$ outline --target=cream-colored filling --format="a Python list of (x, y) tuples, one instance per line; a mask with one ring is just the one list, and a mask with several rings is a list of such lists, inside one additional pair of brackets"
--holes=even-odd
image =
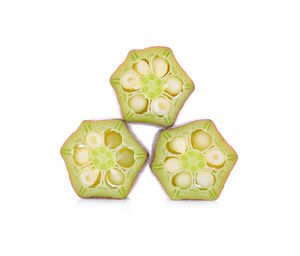
[(162, 77), (166, 75), (169, 69), (169, 63), (164, 59), (158, 56), (154, 58), (152, 62), (152, 67), (153, 71), (158, 77)]
[(188, 145), (188, 143), (185, 137), (181, 136), (180, 136), (173, 138), (167, 145), (167, 149), (172, 153), (178, 153), (178, 154), (186, 152)]
[(192, 133), (191, 138), (192, 147), (201, 151), (204, 150), (210, 146), (212, 142), (212, 140), (211, 136), (207, 133), (201, 130), (199, 130)]
[(138, 62), (133, 65), (133, 68), (139, 75), (144, 76), (148, 74), (150, 70), (150, 68), (148, 64), (145, 60), (142, 60)]
[(84, 147), (79, 147), (74, 149), (74, 153), (73, 158), (74, 156), (74, 162), (75, 160), (76, 164), (80, 165), (80, 166), (85, 164), (89, 162), (91, 160), (90, 156), (90, 152), (89, 152), (88, 148)]
[(107, 172), (107, 181), (110, 185), (115, 186), (119, 186), (123, 184), (125, 180), (125, 176), (123, 172), (118, 169), (116, 169), (114, 168)]
[(165, 91), (173, 96), (175, 96), (179, 94), (181, 92), (183, 84), (181, 80), (177, 77), (176, 76), (172, 76), (167, 79), (165, 83), (166, 88)]
[(94, 168), (89, 168), (91, 169), (84, 170), (80, 175), (80, 182), (89, 187), (95, 185), (98, 179), (99, 181), (101, 177), (101, 175), (100, 171)]
[(180, 159), (172, 157), (173, 158), (168, 158), (164, 163), (164, 167), (167, 172), (171, 173), (175, 173), (179, 171), (182, 167), (182, 163), (181, 163)]
[(88, 133), (85, 140), (88, 147), (91, 147), (89, 148), (94, 149), (101, 146), (102, 145), (104, 145), (104, 135), (97, 132), (92, 132)]
[(225, 161), (225, 156), (224, 152), (219, 149), (215, 148), (213, 148), (208, 151), (206, 155), (207, 163), (212, 166), (219, 167), (223, 165)]
[(170, 112), (171, 108), (171, 104), (166, 98), (160, 97), (155, 99), (152, 102), (152, 109), (155, 114), (159, 116), (163, 116), (167, 115)]
[(148, 102), (146, 98), (142, 95), (141, 94), (137, 94), (133, 96), (128, 100), (128, 104), (131, 109), (136, 113), (142, 113), (146, 111), (147, 109)]
[(129, 91), (136, 90), (140, 88), (140, 80), (137, 74), (133, 71), (128, 71), (122, 76), (121, 80), (121, 84), (124, 89)]
[(186, 172), (180, 172), (173, 177), (172, 181), (173, 185), (182, 189), (186, 189), (192, 185), (192, 177), (190, 173)]
[(202, 188), (208, 188), (213, 185), (214, 181), (214, 176), (210, 173), (207, 171), (202, 171), (198, 173), (196, 177), (196, 183)]

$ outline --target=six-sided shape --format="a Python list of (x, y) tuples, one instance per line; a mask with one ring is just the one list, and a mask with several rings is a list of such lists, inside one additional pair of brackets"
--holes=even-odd
[[(151, 167), (172, 199), (197, 199), (212, 200), (218, 198), (229, 174), (237, 159), (237, 154), (226, 142), (216, 128), (213, 122), (209, 120), (200, 120), (180, 127), (164, 130), (158, 138), (153, 161)], [(95, 197), (122, 198), (126, 197), (138, 172), (144, 164), (148, 155), (132, 136), (122, 120), (106, 120), (104, 121), (84, 121), (76, 131), (70, 136), (61, 149), (61, 153), (65, 161), (73, 188), (80, 197), (88, 198)], [(166, 47), (153, 47), (140, 50), (131, 50), (126, 59), (113, 74), (110, 81), (116, 92), (123, 116), (126, 121), (131, 121), (151, 123), (163, 126), (172, 126), (185, 101), (194, 89), (194, 84), (179, 65), (170, 49)]]
[(144, 150), (133, 137), (122, 120), (107, 120), (103, 121), (84, 121), (80, 126), (68, 139), (61, 148), (61, 153), (67, 167), (72, 185), (77, 195), (84, 198), (95, 197), (122, 198), (127, 196), (138, 172), (144, 164), (147, 158), (147, 154)]
[(237, 160), (237, 155), (231, 146), (230, 147), (218, 131), (211, 120), (200, 120), (175, 128), (167, 129), (161, 132), (157, 141), (154, 159), (151, 166), (152, 170), (157, 176), (170, 198), (175, 199), (194, 199), (213, 200), (218, 198), (229, 174)]
[(179, 65), (170, 49), (166, 47), (152, 47), (141, 50), (134, 50), (130, 51), (126, 59), (112, 75), (110, 81), (116, 92), (123, 116), (126, 121), (130, 121), (152, 123), (163, 126), (172, 126), (177, 116), (185, 101), (194, 89), (194, 85), (192, 81)]

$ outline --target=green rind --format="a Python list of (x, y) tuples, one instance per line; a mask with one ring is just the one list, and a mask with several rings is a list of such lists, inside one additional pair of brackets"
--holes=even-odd
[[(175, 200), (186, 199), (214, 200), (218, 198), (227, 179), (230, 173), (236, 162), (238, 157), (236, 153), (230, 145), (226, 142), (222, 136), (218, 131), (214, 124), (211, 120), (199, 120), (180, 127), (165, 130), (161, 132), (158, 138), (155, 150), (155, 155), (151, 167), (152, 171), (154, 172), (165, 189), (170, 198)], [(213, 145), (217, 146), (226, 153), (226, 163), (221, 167), (217, 173), (215, 185), (211, 188), (207, 190), (201, 190), (197, 188), (191, 188), (186, 190), (182, 190), (177, 188), (173, 186), (171, 182), (170, 177), (164, 170), (163, 164), (165, 159), (168, 155), (167, 150), (160, 150), (162, 149), (166, 149), (166, 145), (173, 137), (181, 135), (189, 135), (193, 132), (191, 131), (201, 129), (212, 134), (213, 140)]]
[[(114, 89), (117, 95), (123, 117), (126, 121), (133, 122), (140, 122), (151, 123), (167, 127), (173, 125), (180, 110), (187, 99), (194, 89), (194, 85), (192, 81), (178, 63), (171, 49), (167, 47), (153, 47), (140, 50), (131, 50), (124, 62), (120, 66), (114, 73), (111, 77), (110, 82)], [(168, 59), (170, 64), (170, 71), (180, 76), (184, 83), (184, 87), (182, 93), (178, 96), (172, 101), (172, 109), (168, 116), (163, 117), (159, 117), (152, 113), (137, 114), (129, 108), (127, 102), (129, 97), (130, 97), (128, 93), (124, 92), (120, 82), (120, 79), (123, 73), (131, 69), (132, 65), (139, 59), (143, 59), (144, 58), (148, 59), (154, 56), (152, 55), (164, 57)]]
[[(128, 194), (131, 188), (137, 174), (144, 164), (147, 158), (147, 154), (145, 150), (139, 144), (128, 130), (124, 122), (116, 119), (117, 120), (91, 121), (83, 121), (78, 129), (70, 136), (61, 149), (61, 154), (66, 164), (70, 179), (72, 185), (77, 195), (83, 198), (105, 197), (106, 198), (125, 198)], [(116, 189), (112, 189), (106, 186), (101, 185), (97, 187), (93, 188), (89, 188), (81, 184), (79, 180), (79, 174), (81, 170), (74, 162), (72, 154), (73, 149), (76, 145), (80, 145), (84, 143), (84, 139), (87, 133), (92, 130), (106, 130), (108, 129), (114, 129), (122, 134), (123, 142), (124, 145), (134, 148), (136, 156), (134, 165), (126, 170), (127, 177), (124, 184)]]

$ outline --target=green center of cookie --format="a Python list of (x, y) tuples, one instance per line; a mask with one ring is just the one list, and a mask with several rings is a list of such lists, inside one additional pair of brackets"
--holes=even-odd
[(98, 148), (93, 150), (92, 153), (92, 161), (95, 167), (101, 170), (107, 170), (112, 168), (115, 163), (114, 156), (113, 152), (106, 147), (104, 146), (102, 146)]
[(154, 74), (149, 74), (141, 80), (142, 84), (141, 88), (144, 95), (147, 97), (152, 99), (157, 97), (161, 95), (163, 91), (163, 84), (161, 80)]
[(191, 151), (189, 151), (183, 154), (180, 158), (180, 159), (182, 162), (182, 166), (184, 170), (193, 171), (191, 172), (196, 172), (204, 168), (206, 163), (204, 155), (200, 152), (195, 150)]

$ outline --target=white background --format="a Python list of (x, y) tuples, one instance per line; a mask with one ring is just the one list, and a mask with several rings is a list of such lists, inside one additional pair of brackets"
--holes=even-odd
[[(1, 197), (0, 224), (0, 255), (9, 255), (299, 255), (300, 137), (299, 97), (300, 93), (300, 1), (253, 0), (249, 1), (164, 1), (160, 0), (142, 1), (14, 1), (0, 1), (0, 107), (1, 111), (0, 142), (0, 193)], [(111, 74), (125, 58), (129, 51), (157, 45), (170, 46), (179, 62), (195, 83), (196, 88), (180, 113), (175, 125), (202, 118), (212, 119), (229, 144), (237, 151), (239, 158), (218, 201), (170, 201), (147, 165), (141, 173), (127, 200), (80, 200), (72, 190), (64, 163), (59, 153), (62, 144), (84, 119), (121, 118), (118, 102), (109, 81)], [(153, 138), (159, 127), (133, 124), (132, 128), (150, 153)]]

